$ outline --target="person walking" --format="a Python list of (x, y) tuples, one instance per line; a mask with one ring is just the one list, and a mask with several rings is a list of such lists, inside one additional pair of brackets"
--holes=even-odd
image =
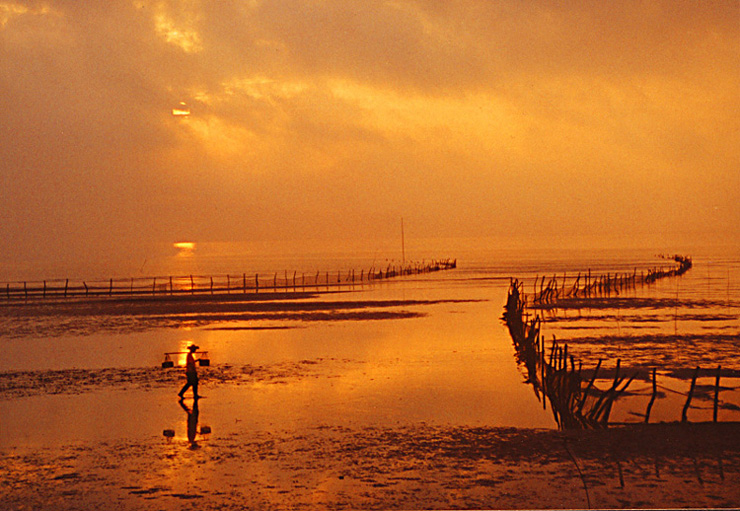
[(198, 376), (196, 366), (196, 361), (193, 353), (200, 348), (196, 345), (190, 345), (188, 348), (189, 351), (186, 358), (186, 363), (185, 370), (187, 381), (181, 390), (178, 394), (181, 400), (184, 399), (184, 394), (191, 386), (194, 399), (198, 399), (200, 397), (198, 394)]

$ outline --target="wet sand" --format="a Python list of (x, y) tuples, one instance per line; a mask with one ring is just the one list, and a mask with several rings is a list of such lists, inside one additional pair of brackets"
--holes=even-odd
[(54, 449), (24, 450), (19, 448), (2, 451), (0, 486), (5, 509), (456, 509), (737, 507), (740, 502), (740, 426), (736, 423), (707, 424), (634, 426), (596, 431), (565, 432), (506, 428), (447, 427), (423, 425), (392, 428), (357, 428), (327, 427), (297, 430), (250, 431), (224, 436), (199, 435), (196, 449), (184, 438), (153, 438), (145, 440), (71, 444)]
[[(21, 305), (5, 308), (0, 319), (11, 359), (0, 375), (0, 428), (0, 500), (2, 509), (486, 509), (739, 507), (740, 497), (740, 422), (639, 425), (643, 402), (631, 408), (620, 402), (620, 414), (636, 423), (598, 431), (558, 431), (516, 366), (510, 338), (499, 322), (506, 283), (476, 281), (475, 287), (416, 283), (407, 288), (384, 287), (368, 292), (273, 297), (252, 301), (240, 298), (122, 302), (103, 300), (89, 304)], [(652, 308), (657, 305), (664, 311), (676, 304), (646, 301), (627, 314), (629, 302), (551, 312), (548, 327), (586, 359), (625, 342), (621, 329), (664, 325), (648, 336), (629, 335), (630, 347), (649, 345), (649, 359), (670, 345), (663, 330), (677, 328)], [(672, 374), (692, 369), (697, 356), (721, 356), (723, 367), (734, 370), (735, 330), (726, 330), (717, 345), (728, 348), (716, 355), (702, 324), (736, 329), (737, 307), (705, 313), (687, 304), (681, 334), (704, 351), (668, 368)], [(179, 350), (192, 341), (212, 351), (213, 366), (199, 368), (205, 395), (196, 414), (190, 399), (184, 412), (174, 398), (183, 380), (182, 369), (161, 370), (161, 352)], [(651, 422), (677, 419), (684, 399), (668, 393), (652, 413)], [(628, 370), (647, 368), (634, 349), (618, 352)], [(561, 335), (567, 325), (594, 330), (592, 338)], [(691, 410), (690, 420), (702, 421), (706, 410)], [(720, 420), (735, 421), (736, 416), (720, 409)], [(723, 385), (736, 386), (736, 381), (723, 376)]]
[[(0, 448), (0, 494), (4, 509), (263, 509), (449, 509), (737, 507), (740, 503), (740, 423), (669, 423), (615, 427), (608, 430), (565, 432), (541, 429), (466, 426), (425, 423), (369, 426), (356, 423), (307, 425), (238, 423), (208, 433), (208, 414), (201, 418), (226, 390), (237, 390), (244, 398), (262, 385), (302, 385), (309, 379), (331, 379), (355, 361), (307, 360), (299, 362), (249, 366), (220, 366), (200, 368), (207, 395), (193, 416), (193, 401), (189, 398), (172, 437), (161, 435), (66, 442), (42, 446), (20, 445)], [(167, 370), (139, 369), (36, 371), (4, 374), (0, 397), (6, 401), (61, 393), (96, 394), (126, 384), (154, 400), (152, 389), (174, 389), (183, 381), (181, 369)]]

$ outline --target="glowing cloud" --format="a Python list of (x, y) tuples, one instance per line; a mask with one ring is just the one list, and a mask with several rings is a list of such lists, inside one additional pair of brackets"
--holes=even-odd
[(186, 53), (196, 53), (202, 51), (202, 45), (199, 33), (192, 26), (198, 17), (193, 9), (182, 9), (180, 19), (174, 19), (164, 3), (159, 3), (156, 9), (154, 19), (156, 33), (168, 43), (177, 46)]
[(50, 13), (50, 8), (46, 6), (42, 6), (35, 9), (30, 9), (26, 6), (15, 2), (0, 2), (0, 29), (4, 28), (10, 20), (27, 14), (41, 15)]

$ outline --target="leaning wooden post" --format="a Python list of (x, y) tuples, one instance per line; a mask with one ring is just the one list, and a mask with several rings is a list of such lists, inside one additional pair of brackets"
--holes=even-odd
[(170, 295), (174, 294), (173, 293), (173, 279), (171, 275), (169, 278)]
[(65, 283), (64, 296), (66, 299), (68, 290), (69, 279), (66, 279)]
[(152, 291), (152, 295), (155, 295), (156, 293), (156, 277), (153, 278)]
[(645, 423), (648, 423), (651, 410), (652, 407), (656, 398), (657, 390), (657, 383), (656, 368), (653, 368), (652, 373), (652, 394), (646, 410), (645, 419)]
[(690, 406), (690, 403), (692, 399), (695, 386), (699, 371), (700, 367), (696, 367), (692, 379), (688, 395), (687, 400), (682, 411), (682, 422), (687, 422), (687, 413)]
[(259, 291), (259, 281), (258, 274), (255, 274), (255, 293), (258, 293)]
[(718, 407), (720, 386), (721, 366), (718, 366), (717, 369), (715, 381), (714, 405), (713, 410), (713, 422), (717, 422), (718, 416)]
[(24, 282), (24, 294), (26, 299), (28, 298), (28, 294), (27, 285), (25, 281)]
[(246, 273), (243, 273), (243, 291), (245, 295), (246, 293)]
[(47, 288), (46, 281), (43, 281), (43, 296), (45, 299), (46, 295), (46, 290)]
[(112, 295), (113, 285), (113, 280), (111, 277), (109, 287), (109, 296)]

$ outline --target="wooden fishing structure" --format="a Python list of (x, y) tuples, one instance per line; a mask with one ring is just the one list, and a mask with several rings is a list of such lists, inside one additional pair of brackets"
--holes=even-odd
[(566, 274), (549, 277), (535, 277), (533, 293), (527, 297), (530, 303), (541, 305), (554, 304), (557, 300), (565, 298), (582, 298), (603, 297), (619, 294), (625, 290), (634, 288), (640, 285), (651, 284), (663, 278), (679, 276), (687, 272), (693, 265), (691, 258), (678, 255), (663, 257), (675, 261), (676, 266), (669, 268), (654, 268), (638, 273), (636, 269), (631, 273), (618, 273), (592, 276), (591, 271), (571, 277)]
[(522, 290), (523, 284), (516, 280), (512, 280), (503, 317), (513, 341), (518, 362), (527, 369), (527, 382), (532, 385), (537, 396), (545, 407), (548, 399), (556, 422), (561, 429), (586, 429), (606, 427), (613, 404), (632, 382), (634, 375), (628, 379), (625, 375), (620, 374), (620, 364), (617, 360), (615, 375), (611, 386), (606, 391), (596, 388), (595, 383), (602, 360), (599, 361), (592, 377), (584, 387), (581, 362), (577, 365), (574, 356), (568, 353), (568, 344), (560, 345), (554, 337), (548, 354), (541, 332), (541, 322), (539, 316), (528, 318), (525, 314), (525, 301)]
[[(548, 353), (541, 331), (542, 320), (539, 315), (530, 313), (527, 309), (528, 303), (542, 310), (542, 304), (554, 305), (559, 299), (567, 298), (605, 296), (611, 294), (617, 294), (627, 287), (639, 284), (650, 284), (659, 279), (682, 275), (693, 266), (690, 258), (676, 255), (671, 258), (678, 264), (672, 269), (656, 269), (641, 273), (607, 275), (592, 277), (590, 271), (584, 276), (578, 275), (571, 286), (566, 287), (567, 275), (559, 282), (557, 277), (539, 280), (539, 290), (536, 281), (534, 294), (529, 300), (524, 292), (524, 284), (516, 279), (511, 280), (502, 318), (508, 329), (514, 345), (517, 362), (526, 369), (526, 382), (531, 384), (538, 399), (542, 401), (544, 407), (549, 400), (556, 423), (563, 429), (581, 429), (604, 428), (608, 426), (610, 414), (614, 404), (638, 375), (637, 371), (627, 376), (622, 369), (620, 360), (616, 360), (611, 385), (603, 390), (595, 385), (604, 360), (599, 359), (593, 371), (584, 371), (581, 362), (568, 352), (568, 345), (559, 343), (554, 336)], [(656, 376), (653, 370), (653, 394), (644, 417), (647, 423), (657, 393)], [(685, 422), (698, 371), (697, 367), (682, 416)], [(714, 418), (716, 422), (720, 372), (718, 368)]]
[(391, 264), (381, 268), (372, 267), (358, 272), (354, 270), (318, 271), (314, 274), (283, 271), (266, 274), (246, 274), (164, 276), (113, 278), (102, 280), (80, 280), (60, 279), (37, 281), (20, 281), (0, 283), (0, 303), (14, 300), (57, 299), (114, 296), (136, 296), (205, 295), (271, 292), (293, 292), (311, 290), (337, 290), (358, 285), (367, 285), (393, 278), (449, 270), (457, 267), (456, 258), (417, 263)]

